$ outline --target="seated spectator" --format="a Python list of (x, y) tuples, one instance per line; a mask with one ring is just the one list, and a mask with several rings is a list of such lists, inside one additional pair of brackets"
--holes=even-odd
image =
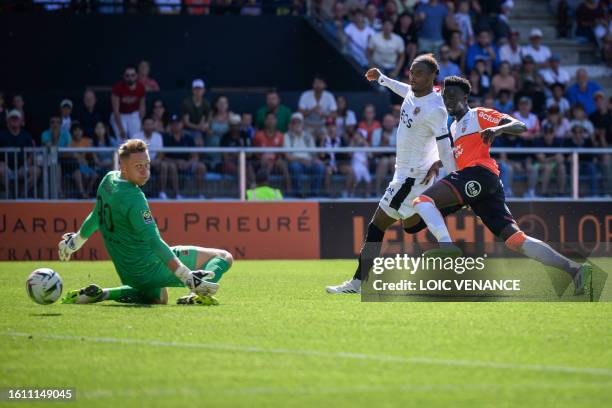
[(568, 100), (564, 97), (565, 91), (564, 84), (556, 83), (551, 86), (552, 96), (547, 99), (546, 104), (546, 108), (550, 108), (555, 105), (559, 110), (562, 115), (566, 115), (570, 110), (570, 104)]
[[(325, 189), (328, 194), (332, 195), (331, 184), (331, 177), (335, 174), (340, 174), (345, 176), (345, 185), (341, 195), (343, 198), (347, 198), (352, 188), (354, 176), (350, 160), (350, 155), (346, 153), (333, 153), (324, 153), (319, 157), (325, 165)], [(338, 132), (336, 122), (331, 118), (327, 118), (325, 132), (320, 133), (321, 137), (317, 141), (317, 147), (333, 148), (340, 147), (348, 147), (349, 143), (344, 132)]]
[(160, 88), (156, 80), (150, 77), (150, 62), (144, 60), (139, 63), (138, 68), (138, 79), (144, 86), (146, 92), (159, 92)]
[(491, 88), (491, 71), (489, 70), (485, 60), (479, 57), (476, 61), (475, 68), (474, 70), (478, 73), (479, 77), (479, 89), (483, 95), (488, 95)]
[(582, 68), (576, 71), (576, 83), (569, 87), (566, 92), (566, 96), (570, 104), (570, 105), (581, 104), (588, 115), (594, 112), (596, 108), (593, 98), (594, 94), (602, 89), (600, 85), (593, 81), (589, 80), (587, 71)]
[(12, 101), (12, 110), (16, 110), (20, 113), (21, 117), (21, 126), (24, 127), (26, 126), (26, 120), (27, 116), (25, 110), (25, 100), (22, 94), (17, 94), (13, 96)]
[(383, 24), (378, 16), (378, 8), (376, 4), (372, 2), (368, 2), (365, 7), (365, 19), (366, 25), (376, 32), (382, 31), (382, 26)]
[(518, 31), (514, 30), (509, 35), (508, 43), (500, 47), (499, 52), (500, 57), (500, 61), (504, 61), (510, 64), (512, 69), (517, 69), (521, 66), (523, 58), (522, 48), (519, 44), (518, 39), (520, 35)]
[(7, 122), (7, 110), (5, 106), (5, 100), (4, 93), (0, 91), (0, 130), (2, 130), (6, 128)]
[(477, 42), (473, 44), (468, 48), (466, 58), (466, 70), (470, 71), (475, 68), (476, 62), (478, 59), (482, 59), (485, 63), (488, 71), (491, 72), (498, 69), (499, 61), (499, 54), (497, 48), (491, 43), (491, 32), (487, 30), (483, 30), (478, 33)]
[[(383, 192), (383, 187), (386, 176), (394, 174), (395, 168), (395, 153), (391, 152), (387, 153), (375, 153), (374, 156), (376, 160), (375, 187), (376, 196), (381, 196)], [(392, 114), (386, 114), (383, 118), (382, 127), (373, 131), (371, 146), (374, 147), (396, 147), (396, 133), (395, 120)]]
[[(49, 129), (44, 131), (41, 136), (41, 144), (50, 148), (69, 147), (72, 141), (71, 133), (61, 129), (61, 120), (59, 116), (52, 116), (50, 119), (50, 125)], [(58, 155), (59, 166), (55, 166), (50, 169), (56, 173), (56, 178), (58, 181), (58, 192), (60, 198), (64, 198), (63, 185), (63, 178), (62, 174), (72, 174), (78, 166), (78, 164), (71, 153), (62, 153)]]
[[(86, 199), (90, 198), (98, 179), (98, 175), (92, 166), (93, 166), (93, 158), (91, 157), (91, 153), (79, 152), (72, 153), (76, 165), (72, 172), (72, 177), (81, 198)], [(88, 137), (84, 137), (84, 132), (80, 124), (75, 121), (72, 126), (70, 147), (75, 148), (92, 148), (92, 140)]]
[(570, 81), (570, 76), (569, 72), (560, 66), (560, 56), (557, 54), (553, 54), (549, 59), (549, 67), (540, 71), (540, 74), (544, 81), (547, 86), (551, 86), (556, 83), (560, 83), (567, 87)]
[(450, 25), (454, 24), (452, 17), (449, 13), (446, 5), (437, 0), (430, 0), (426, 3), (419, 3), (416, 7), (416, 18), (417, 22), (420, 26), (418, 33), (418, 49), (422, 52), (434, 52), (440, 48), (444, 41), (442, 36), (445, 25)]
[(145, 116), (146, 110), (146, 98), (144, 85), (137, 80), (137, 74), (134, 66), (129, 65), (124, 69), (123, 78), (114, 85), (111, 92), (111, 102), (112, 112), (110, 120), (115, 136), (122, 142), (131, 137), (140, 131), (141, 123), (141, 119)]
[(486, 92), (481, 88), (481, 77), (479, 73), (475, 68), (469, 74), (468, 78), (471, 85), (470, 100), (478, 105), (484, 96)]
[(502, 89), (498, 94), (496, 99), (494, 103), (494, 109), (502, 113), (509, 114), (511, 115), (514, 111), (514, 105), (512, 100), (510, 91), (506, 90), (507, 89)]
[(401, 37), (392, 32), (393, 24), (390, 20), (385, 20), (383, 24), (382, 31), (371, 36), (369, 40), (368, 51), (368, 58), (370, 62), (370, 66), (377, 67), (385, 74), (393, 78), (397, 78), (401, 69), (404, 65), (405, 59), (405, 44)]
[[(612, 111), (608, 100), (605, 96), (603, 92), (597, 92), (594, 97), (596, 105), (596, 109), (589, 117), (595, 129), (595, 133), (594, 144), (599, 147), (608, 147), (612, 146)], [(606, 154), (601, 156), (601, 164), (603, 171), (603, 175), (604, 195), (612, 195), (612, 155)]]
[[(284, 135), (276, 128), (276, 115), (270, 112), (266, 116), (264, 129), (257, 131), (253, 139), (253, 147), (283, 147), (284, 141)], [(268, 152), (260, 154), (259, 161), (255, 165), (256, 172), (263, 169), (270, 174), (278, 173), (282, 176), (286, 184), (286, 191), (291, 194), (291, 183), (289, 178), (289, 174), (286, 161), (283, 159), (281, 154), (277, 153)]]
[(264, 0), (246, 0), (245, 4), (241, 7), (240, 11), (240, 15), (245, 16), (260, 16), (262, 13), (262, 1)]
[(283, 196), (280, 190), (275, 188), (271, 187), (269, 183), (269, 173), (263, 169), (256, 174), (255, 181), (257, 187), (246, 190), (246, 199), (249, 201), (265, 201), (282, 200)]
[(65, 131), (70, 132), (72, 128), (72, 115), (73, 105), (72, 101), (68, 99), (63, 99), (60, 104), (60, 110), (61, 128)]
[[(204, 141), (204, 145), (207, 147), (219, 147), (221, 139), (229, 130), (229, 117), (230, 113), (229, 101), (227, 97), (223, 95), (219, 95), (216, 99), (213, 105), (212, 112), (207, 135)], [(221, 153), (210, 153), (206, 155), (207, 165), (210, 171), (217, 172), (221, 171), (222, 157)]]
[(79, 116), (79, 120), (82, 126), (86, 136), (93, 137), (96, 126), (98, 122), (104, 122), (102, 113), (97, 109), (97, 100), (96, 95), (94, 91), (90, 89), (86, 89), (83, 95), (83, 108)]
[[(204, 198), (204, 189), (206, 173), (206, 166), (199, 159), (199, 153), (179, 152), (169, 153), (164, 154), (163, 159), (167, 164), (170, 178), (173, 190), (177, 199), (182, 199), (185, 197), (180, 194), (179, 183), (179, 172), (183, 173), (195, 178), (197, 191), (197, 196), (200, 200)], [(163, 143), (164, 147), (169, 148), (177, 147), (178, 148), (186, 148), (195, 147), (195, 141), (190, 137), (186, 136), (183, 130), (183, 122), (179, 115), (171, 115), (170, 122), (170, 133), (164, 136)]]
[(526, 147), (530, 146), (534, 139), (540, 136), (540, 122), (537, 116), (532, 111), (532, 102), (530, 98), (524, 96), (519, 99), (518, 110), (514, 112), (512, 116), (524, 123), (528, 129), (520, 136), (523, 140), (522, 145)]
[(449, 60), (460, 68), (461, 72), (465, 72), (465, 64), (466, 50), (464, 45), (461, 40), (461, 34), (457, 31), (452, 31), (450, 39), (450, 45)]
[(593, 140), (595, 132), (595, 129), (592, 123), (589, 119), (582, 105), (578, 104), (572, 107), (572, 119), (570, 122), (570, 129), (579, 124), (584, 131), (584, 136)]
[(349, 51), (352, 56), (360, 66), (364, 67), (368, 66), (368, 62), (366, 53), (370, 36), (375, 35), (375, 31), (370, 28), (367, 24), (362, 11), (358, 9), (353, 12), (353, 20), (345, 29), (345, 33)]
[(339, 96), (336, 98), (337, 108), (337, 112), (335, 121), (338, 137), (346, 132), (347, 127), (351, 127), (355, 129), (357, 125), (357, 120), (354, 111), (348, 109), (347, 99), (343, 96)]
[(245, 146), (250, 147), (252, 143), (256, 130), (253, 124), (253, 117), (251, 113), (243, 113), (241, 120), (241, 131), (245, 137), (244, 142), (245, 140)]
[(462, 73), (458, 65), (450, 61), (450, 47), (447, 45), (443, 45), (439, 51), (439, 72), (437, 78), (438, 83), (443, 82), (444, 78), (448, 76), (461, 76)]
[(542, 45), (542, 31), (538, 28), (533, 28), (530, 33), (529, 40), (530, 44), (522, 48), (522, 53), (523, 59), (528, 55), (532, 57), (538, 69), (546, 68), (548, 64), (548, 61), (552, 54), (550, 50), (546, 45)]
[[(240, 115), (231, 112), (229, 119), (230, 129), (222, 138), (220, 144), (221, 147), (244, 147), (248, 146), (248, 135), (241, 130), (241, 119)], [(239, 153), (223, 153), (223, 174), (227, 175), (238, 176), (239, 172)]]
[(566, 139), (569, 135), (571, 128), (570, 121), (565, 117), (561, 114), (557, 106), (553, 105), (547, 111), (546, 117), (542, 123), (543, 129), (545, 125), (549, 128), (551, 128), (555, 138), (560, 139)]
[(404, 11), (399, 17), (395, 25), (394, 32), (396, 34), (402, 39), (405, 45), (405, 65), (409, 66), (416, 55), (417, 51), (417, 45), (418, 41), (416, 25), (413, 14)]
[(346, 44), (345, 29), (349, 24), (347, 16), (347, 9), (344, 2), (341, 0), (337, 0), (334, 4), (332, 14), (332, 18), (325, 20), (324, 27), (328, 33), (335, 37), (341, 44)]
[(150, 115), (154, 122), (154, 128), (156, 132), (163, 134), (168, 132), (168, 114), (164, 102), (160, 99), (156, 99), (153, 104), (151, 115)]
[(298, 151), (299, 149), (315, 147), (315, 142), (312, 135), (304, 130), (304, 121), (302, 113), (296, 112), (291, 116), (291, 120), (288, 131), (284, 136), (284, 140), (283, 147), (292, 149), (296, 152), (286, 154), (289, 172), (291, 176), (293, 191), (296, 196), (303, 197), (302, 175), (307, 174), (310, 176), (310, 196), (317, 196), (319, 195), (324, 173), (324, 166), (322, 162), (311, 153)]
[(22, 148), (30, 147), (34, 147), (34, 143), (32, 138), (28, 132), (22, 128), (22, 119), (21, 114), (18, 110), (14, 109), (7, 113), (7, 129), (0, 130), (0, 148), (5, 148), (16, 147), (21, 148), (21, 152), (17, 156), (10, 154), (6, 158), (4, 154), (0, 154), (0, 184), (3, 188), (0, 191), (5, 192), (11, 191), (10, 186), (5, 184), (6, 180), (18, 182), (20, 186), (23, 186), (22, 180), (27, 177), (27, 186), (28, 192), (25, 192), (24, 197), (28, 197), (27, 193), (31, 191), (34, 187), (35, 180), (38, 180), (40, 176), (40, 167), (36, 166), (34, 163), (32, 154), (26, 155)]
[(377, 129), (381, 129), (381, 124), (376, 118), (376, 110), (374, 105), (370, 103), (367, 103), (364, 108), (363, 118), (358, 125), (358, 129), (362, 130), (366, 136), (368, 143), (371, 141), (373, 132)]
[[(98, 151), (93, 155), (95, 167), (99, 177), (103, 177), (107, 172), (112, 170), (114, 166), (114, 153), (111, 149), (107, 151)], [(97, 148), (115, 148), (116, 146), (111, 142), (107, 128), (103, 121), (99, 121), (94, 128), (93, 146)]]
[(474, 41), (474, 31), (472, 25), (471, 17), (469, 13), (470, 11), (469, 1), (465, 0), (461, 0), (458, 5), (457, 12), (453, 15), (459, 30), (461, 33), (462, 42), (465, 44), (472, 44)]
[[(513, 197), (514, 195), (513, 187), (514, 183), (514, 173), (516, 172), (520, 173), (525, 171), (524, 165), (525, 163), (525, 155), (513, 153), (501, 153), (496, 158), (500, 171), (500, 178), (502, 182), (505, 196), (508, 197)], [(503, 135), (505, 136), (494, 138), (493, 147), (506, 148), (516, 148), (523, 147), (524, 140), (520, 137), (515, 135)]]
[(605, 12), (600, 1), (594, 0), (584, 0), (577, 8), (575, 13), (576, 23), (576, 27), (575, 36), (584, 38), (593, 43), (595, 43), (595, 37), (594, 30), (599, 19), (603, 17)]
[(484, 98), (482, 106), (485, 108), (490, 109), (494, 109), (495, 102), (495, 98), (489, 93)]
[(191, 96), (183, 99), (181, 111), (185, 132), (194, 139), (197, 145), (203, 146), (204, 142), (204, 135), (209, 129), (209, 124), (208, 122), (211, 109), (207, 100), (203, 98), (206, 91), (204, 81), (200, 79), (196, 79), (192, 81), (192, 87)]
[[(353, 190), (349, 194), (350, 198), (355, 196), (355, 190), (358, 184), (362, 181), (366, 184), (366, 189), (365, 196), (369, 198), (371, 189), (372, 179), (369, 169), (369, 153), (365, 152), (352, 152), (351, 164), (354, 176)], [(350, 145), (352, 147), (365, 147), (369, 146), (366, 134), (362, 129), (358, 129), (355, 133)]]
[(500, 66), (499, 73), (493, 76), (492, 84), (493, 92), (498, 95), (501, 90), (508, 90), (511, 96), (518, 90), (516, 79), (514, 75), (512, 75), (510, 63), (506, 61), (501, 61)]
[(159, 174), (160, 178), (159, 194), (159, 198), (164, 199), (168, 198), (166, 193), (168, 176), (168, 165), (164, 159), (163, 154), (160, 150), (164, 147), (163, 135), (156, 131), (155, 132), (154, 122), (151, 117), (145, 117), (142, 126), (142, 131), (133, 136), (135, 138), (143, 141), (146, 143), (149, 150), (150, 163), (151, 171)]
[[(593, 196), (597, 195), (597, 174), (596, 155), (584, 154), (579, 154), (579, 173), (583, 175), (586, 174), (589, 181), (589, 186), (590, 194)], [(592, 138), (588, 136), (587, 131), (580, 123), (573, 123), (571, 130), (571, 137), (567, 139), (566, 146), (572, 148), (592, 148), (593, 146)], [(568, 165), (571, 165), (571, 155), (568, 155), (567, 162), (568, 160)]]
[(272, 90), (267, 92), (266, 97), (266, 104), (257, 110), (255, 118), (255, 122), (258, 129), (263, 129), (266, 115), (270, 112), (275, 113), (277, 120), (277, 127), (282, 133), (287, 131), (291, 116), (291, 110), (286, 106), (282, 104), (278, 92)]
[(320, 129), (324, 126), (326, 119), (337, 111), (337, 106), (333, 94), (325, 90), (327, 85), (324, 79), (319, 76), (315, 76), (313, 83), (313, 89), (303, 92), (300, 97), (298, 104), (299, 111), (303, 114), (305, 129), (313, 134), (316, 129)]
[(398, 12), (398, 7), (395, 1), (396, 0), (387, 0), (384, 4), (383, 10), (382, 13), (381, 20), (389, 20), (394, 24), (396, 23), (399, 17)]
[[(542, 174), (541, 183), (541, 195), (545, 196), (554, 195), (562, 195), (565, 193), (566, 177), (565, 167), (563, 154), (559, 153), (546, 154), (544, 153), (540, 153), (536, 154), (537, 161), (529, 170), (528, 181), (528, 196), (532, 197), (536, 195), (536, 186), (538, 179), (538, 175), (541, 169)], [(543, 136), (535, 139), (533, 146), (540, 148), (557, 148), (564, 147), (565, 140), (555, 136), (555, 127), (551, 122), (544, 121), (543, 126)], [(553, 173), (556, 174), (556, 178), (558, 186), (558, 194), (550, 194), (549, 189), (550, 180)]]
[(540, 82), (538, 83), (530, 81), (524, 81), (521, 88), (519, 90), (515, 95), (515, 101), (518, 101), (520, 98), (525, 97), (529, 98), (532, 102), (532, 112), (540, 117), (544, 115), (546, 108), (546, 95), (543, 89), (544, 89)]

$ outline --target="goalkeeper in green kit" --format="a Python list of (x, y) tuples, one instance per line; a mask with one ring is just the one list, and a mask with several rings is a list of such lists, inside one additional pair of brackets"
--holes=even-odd
[(123, 286), (105, 289), (93, 284), (81, 289), (71, 291), (62, 299), (62, 303), (86, 304), (109, 300), (130, 303), (155, 304), (168, 304), (167, 287), (187, 287), (191, 293), (178, 299), (177, 304), (217, 305), (218, 301), (213, 296), (219, 288), (218, 281), (231, 266), (233, 261), (231, 254), (225, 250), (188, 246), (169, 247), (162, 239), (141, 187), (147, 182), (150, 176), (150, 160), (146, 144), (140, 140), (132, 139), (118, 147), (120, 171), (109, 171), (98, 186), (96, 206), (86, 218), (78, 232), (65, 234), (59, 244), (59, 258), (63, 261), (69, 260), (72, 253), (80, 249), (91, 235), (99, 230), (103, 237), (105, 246), (114, 264)]

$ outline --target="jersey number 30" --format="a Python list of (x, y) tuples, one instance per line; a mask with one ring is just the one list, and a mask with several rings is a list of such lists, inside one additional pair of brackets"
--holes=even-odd
[(110, 206), (106, 203), (104, 203), (101, 197), (97, 195), (98, 217), (99, 224), (100, 226), (104, 225), (107, 231), (113, 232), (114, 226), (112, 216), (112, 212)]

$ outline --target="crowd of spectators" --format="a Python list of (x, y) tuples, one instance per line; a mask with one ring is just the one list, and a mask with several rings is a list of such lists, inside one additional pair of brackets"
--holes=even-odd
[[(509, 27), (508, 18), (514, 5), (512, 1), (466, 0), (416, 0), (412, 1), (378, 0), (368, 1), (338, 0), (320, 9), (319, 15), (326, 31), (361, 68), (378, 67), (386, 74), (397, 79), (408, 81), (410, 63), (418, 53), (431, 52), (438, 58), (440, 69), (438, 81), (449, 75), (460, 75), (469, 79), (472, 87), (469, 104), (492, 108), (516, 117), (528, 124), (528, 131), (516, 138), (501, 138), (495, 142), (497, 147), (607, 147), (612, 141), (610, 101), (598, 83), (589, 79), (587, 69), (570, 72), (561, 65), (561, 56), (552, 52), (543, 42), (543, 31), (539, 28), (533, 28), (526, 39), (521, 39), (519, 32)], [(554, 160), (546, 155), (502, 155), (498, 156), (507, 195), (514, 196), (514, 180), (526, 179), (527, 186), (524, 196), (567, 194), (569, 155), (554, 155)], [(603, 60), (609, 63), (611, 28), (610, 2), (606, 0), (562, 1), (551, 1), (550, 7), (558, 12), (560, 36), (575, 36), (580, 41), (590, 41), (598, 45)], [(610, 156), (580, 155), (580, 169), (592, 195), (612, 193)], [(563, 24), (576, 26), (571, 29), (561, 30)], [(556, 190), (551, 189), (551, 180), (556, 182)], [(371, 119), (365, 119), (368, 123), (365, 129), (372, 125)]]

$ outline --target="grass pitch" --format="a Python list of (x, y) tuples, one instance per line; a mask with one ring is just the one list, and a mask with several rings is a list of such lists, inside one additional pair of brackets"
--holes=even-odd
[[(361, 303), (358, 296), (327, 296), (324, 285), (341, 282), (352, 274), (355, 261), (238, 261), (222, 280), (218, 307), (155, 306), (141, 307), (108, 302), (95, 305), (36, 305), (25, 295), (25, 279), (34, 268), (45, 266), (53, 268), (63, 276), (65, 290), (95, 282), (106, 287), (119, 284), (111, 262), (38, 263), (26, 262), (0, 264), (0, 387), (76, 387), (77, 400), (53, 406), (179, 406), (329, 406), (404, 406), (577, 407), (610, 406), (612, 399), (612, 303)], [(185, 291), (173, 288), (169, 293), (173, 301)], [(530, 260), (512, 260), (520, 267), (528, 267)]]

